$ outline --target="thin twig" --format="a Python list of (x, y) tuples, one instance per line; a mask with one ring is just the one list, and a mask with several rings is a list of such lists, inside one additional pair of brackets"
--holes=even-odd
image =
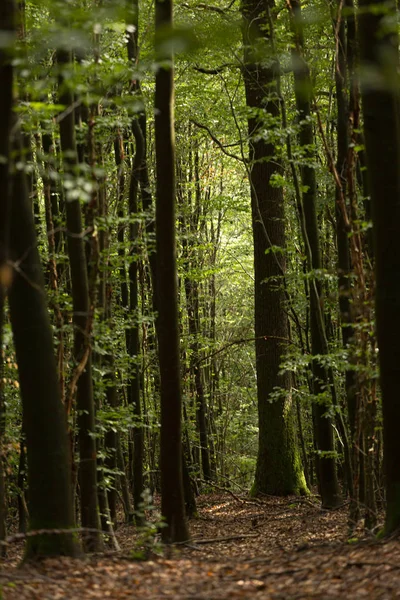
[(217, 537), (218, 538), (196, 539), (191, 540), (193, 544), (198, 544), (196, 545), (204, 544), (215, 543), (234, 540), (246, 538), (255, 538), (259, 537), (259, 534), (237, 534), (237, 535)]

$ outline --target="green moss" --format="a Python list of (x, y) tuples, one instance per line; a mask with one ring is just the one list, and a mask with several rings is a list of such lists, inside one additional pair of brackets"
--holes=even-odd
[(297, 495), (305, 495), (309, 494), (298, 449), (296, 431), (291, 408), (290, 393), (284, 400), (278, 399), (268, 404), (264, 413), (265, 423), (260, 427), (259, 440), (259, 449), (257, 459), (255, 478), (250, 494), (254, 496), (265, 494), (276, 496)]

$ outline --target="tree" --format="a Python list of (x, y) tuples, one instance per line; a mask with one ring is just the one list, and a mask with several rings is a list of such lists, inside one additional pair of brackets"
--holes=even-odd
[(382, 399), (384, 447), (384, 468), (386, 480), (386, 508), (385, 533), (389, 534), (400, 528), (400, 441), (397, 427), (400, 417), (400, 406), (398, 401), (400, 378), (400, 351), (398, 342), (400, 331), (399, 305), (400, 301), (400, 281), (398, 275), (400, 268), (400, 254), (398, 250), (400, 231), (400, 102), (398, 82), (399, 55), (398, 51), (399, 43), (396, 25), (396, 3), (371, 0), (361, 0), (359, 8), (360, 75), (368, 176), (372, 206), (376, 279), (376, 317)]
[[(80, 199), (66, 197), (67, 246), (71, 272), (74, 333), (74, 349), (76, 386), (77, 394), (76, 399), (78, 415), (78, 431), (80, 462), (79, 473), (82, 526), (91, 530), (84, 536), (85, 546), (88, 550), (95, 551), (101, 548), (100, 526), (97, 491), (97, 471), (94, 404), (90, 335), (91, 331), (91, 310), (89, 295), (89, 285), (83, 233)], [(68, 88), (65, 71), (71, 63), (71, 57), (69, 51), (60, 49), (57, 53), (58, 64), (61, 71), (60, 78), (59, 101), (65, 108), (65, 113), (60, 121), (60, 139), (63, 156), (65, 180), (73, 180), (78, 166), (75, 136), (75, 124), (72, 94)]]
[[(4, 294), (9, 271), (7, 249), (10, 225), (7, 215), (12, 94), (9, 79), (12, 67), (23, 146), (15, 145), (15, 193), (24, 186), (18, 179), (24, 169), (34, 216), (57, 361), (59, 382), (68, 420), (73, 499), (80, 494), (82, 525), (94, 530), (86, 548), (100, 547), (99, 504), (105, 529), (116, 515), (121, 491), (127, 519), (132, 521), (131, 498), (137, 510), (145, 487), (160, 492), (160, 471), (166, 541), (188, 538), (182, 499), (182, 476), (187, 513), (196, 512), (192, 491), (223, 484), (236, 489), (254, 484), (253, 492), (280, 494), (306, 492), (297, 438), (310, 486), (317, 471), (323, 506), (332, 507), (340, 501), (339, 489), (364, 504), (373, 526), (374, 496), (383, 485), (381, 432), (375, 421), (380, 415), (380, 390), (377, 386), (374, 316), (370, 300), (375, 284), (372, 273), (368, 192), (359, 106), (355, 23), (352, 0), (318, 5), (325, 18), (308, 21), (315, 2), (301, 7), (298, 0), (277, 4), (255, 0), (178, 3), (172, 27), (172, 1), (157, 2), (156, 52), (144, 23), (152, 5), (148, 0), (121, 0), (122, 13), (113, 3), (57, 4), (58, 15), (33, 2), (21, 3), (15, 50), (0, 47), (1, 107), (0, 130), (0, 282), (3, 286), (3, 351), (0, 404), (0, 437), (3, 442), (5, 505), (24, 507), (24, 432), (21, 422), (14, 351)], [(364, 44), (364, 56), (369, 56), (363, 92), (371, 182), (378, 164), (390, 174), (379, 179), (381, 200), (388, 181), (397, 194), (397, 170), (376, 153), (372, 118), (389, 126), (378, 110), (390, 91), (397, 106), (395, 67)], [(387, 299), (379, 300), (397, 263), (381, 241), (378, 299), (380, 332)], [(376, 45), (387, 58), (393, 9), (372, 7), (378, 28)], [(387, 433), (397, 414), (385, 408), (387, 482), (396, 481), (396, 468), (390, 460), (394, 433)], [(157, 258), (154, 246), (153, 190), (157, 191)], [(80, 451), (80, 480), (76, 486), (75, 449)], [(353, 479), (346, 440), (353, 438)], [(398, 133), (390, 132), (392, 143), (397, 158)], [(379, 222), (382, 207), (375, 201), (374, 221)], [(392, 368), (384, 355), (382, 377)], [(387, 497), (396, 504), (393, 485)], [(383, 335), (381, 346), (395, 342)], [(155, 111), (151, 110), (156, 83)]]
[[(8, 37), (0, 53), (0, 76), (3, 90), (0, 120), (0, 152), (3, 158), (0, 170), (1, 206), (0, 246), (1, 258), (1, 302), (3, 307), (7, 268), (5, 261), (9, 255), (14, 269), (9, 294), (10, 313), (17, 358), (20, 381), (24, 424), (28, 456), (28, 468), (30, 524), (31, 531), (62, 529), (63, 533), (39, 534), (30, 536), (26, 549), (26, 559), (52, 555), (76, 555), (78, 548), (74, 536), (65, 531), (75, 526), (72, 508), (71, 481), (65, 413), (61, 401), (51, 328), (48, 316), (40, 257), (38, 250), (31, 204), (29, 202), (25, 173), (21, 166), (22, 150), (18, 127), (12, 114), (13, 100), (13, 80), (12, 57), (15, 40), (15, 8), (12, 0), (8, 0), (0, 5), (1, 22)], [(14, 152), (14, 159), (11, 164), (11, 146)]]
[[(135, 114), (131, 124), (135, 142), (135, 155), (133, 159), (130, 179), (128, 209), (131, 220), (129, 231), (131, 261), (129, 267), (129, 302), (131, 326), (127, 332), (127, 348), (134, 365), (129, 383), (129, 399), (136, 422), (133, 428), (133, 448), (132, 475), (134, 508), (136, 512), (136, 520), (140, 523), (142, 496), (144, 488), (143, 477), (144, 440), (141, 411), (139, 354), (140, 356), (139, 323), (139, 313), (138, 280), (140, 255), (138, 214), (139, 210), (138, 194), (140, 186), (143, 186), (143, 176), (147, 169), (146, 144), (146, 119), (142, 117), (138, 119)], [(131, 7), (129, 29), (127, 35), (127, 50), (132, 69), (136, 68), (138, 60), (139, 12), (138, 0), (134, 0)], [(139, 82), (132, 77), (131, 93), (140, 95), (141, 91)]]
[[(27, 446), (30, 526), (31, 530), (65, 530), (74, 527), (70, 468), (65, 411), (61, 401), (58, 377), (53, 345), (52, 332), (48, 316), (40, 258), (38, 251), (31, 206), (29, 202), (24, 172), (16, 169), (12, 182), (12, 205), (10, 239), (10, 253), (15, 269), (9, 296), (11, 320), (16, 350), (23, 408), (23, 420)], [(42, 534), (29, 537), (26, 549), (26, 559), (52, 555), (76, 555), (77, 547), (74, 536), (65, 532), (60, 534)], [(17, 152), (22, 152), (16, 144)]]
[[(0, 81), (3, 92), (0, 98), (0, 155), (2, 159), (0, 163), (0, 347), (0, 358), (2, 365), (4, 364), (3, 347), (3, 331), (5, 312), (5, 302), (10, 276), (10, 270), (8, 265), (10, 212), (11, 205), (10, 190), (10, 141), (12, 125), (13, 90), (13, 77), (12, 52), (15, 36), (14, 25), (15, 13), (13, 0), (8, 0), (0, 5), (0, 20), (1, 26), (0, 35), (9, 36), (9, 43), (3, 45), (0, 49)], [(6, 496), (4, 466), (4, 450), (5, 412), (6, 408), (3, 377), (0, 384), (0, 540), (4, 540), (6, 536)], [(5, 555), (5, 546), (1, 546), (1, 555)], [(1, 367), (1, 375), (4, 376), (3, 367)]]
[(276, 90), (279, 65), (271, 51), (272, 19), (270, 14), (273, 7), (272, 2), (265, 6), (257, 0), (243, 0), (241, 7), (243, 18), (243, 38), (245, 50), (243, 71), (247, 106), (249, 110), (248, 127), (250, 142), (250, 159), (249, 176), (251, 191), (252, 222), (254, 246), (255, 316), (257, 387), (259, 422), (259, 444), (253, 492), (280, 495), (307, 492), (305, 481), (297, 446), (291, 399), (291, 375), (288, 371), (281, 373), (281, 364), (289, 338), (288, 322), (284, 285), (285, 269), (285, 232), (283, 191), (281, 185), (274, 185), (274, 178), (282, 176), (282, 164), (274, 141), (265, 141), (262, 133), (264, 125), (260, 114), (264, 109), (274, 128), (279, 117), (279, 99)]
[(201, 464), (204, 480), (209, 481), (212, 477), (206, 415), (206, 400), (204, 390), (202, 368), (201, 370), (199, 341), (200, 331), (199, 286), (196, 276), (200, 267), (196, 263), (196, 253), (192, 247), (195, 239), (199, 237), (199, 223), (201, 212), (201, 205), (202, 201), (199, 177), (199, 150), (196, 146), (193, 162), (193, 152), (189, 151), (188, 161), (189, 165), (189, 176), (195, 176), (195, 194), (194, 207), (191, 206), (191, 193), (189, 192), (188, 204), (187, 208), (181, 207), (183, 233), (182, 238), (183, 282), (186, 300), (186, 309), (188, 320), (188, 329), (191, 340), (190, 346), (191, 366), (194, 381), (196, 422), (199, 433)]
[[(337, 479), (333, 430), (329, 409), (329, 405), (323, 397), (331, 386), (335, 398), (333, 374), (316, 357), (329, 354), (329, 350), (322, 306), (322, 287), (315, 274), (321, 271), (322, 266), (316, 204), (317, 192), (315, 169), (311, 162), (315, 160), (314, 153), (314, 134), (311, 113), (312, 84), (309, 68), (303, 56), (304, 36), (300, 1), (292, 0), (290, 4), (290, 13), (292, 29), (294, 36), (292, 52), (296, 106), (300, 125), (299, 142), (304, 154), (304, 162), (301, 167), (302, 199), (299, 198), (299, 214), (307, 261), (308, 270), (311, 275), (309, 291), (311, 348), (314, 357), (312, 365), (313, 379), (313, 392), (316, 398), (313, 404), (314, 433), (318, 481), (323, 506), (328, 509), (337, 506), (341, 501)], [(341, 429), (344, 440), (346, 432)]]
[(166, 526), (163, 530), (163, 539), (167, 542), (186, 541), (189, 537), (186, 521), (183, 488), (182, 470), (181, 415), (182, 408), (181, 395), (178, 310), (177, 299), (177, 279), (175, 233), (175, 166), (173, 100), (173, 57), (168, 44), (163, 45), (167, 36), (172, 36), (173, 10), (173, 0), (156, 0), (156, 46), (157, 58), (160, 62), (156, 76), (155, 93), (155, 120), (156, 174), (157, 178), (156, 191), (156, 226), (158, 317), (157, 321), (161, 383), (161, 430), (160, 453), (162, 505), (162, 514), (166, 521)]

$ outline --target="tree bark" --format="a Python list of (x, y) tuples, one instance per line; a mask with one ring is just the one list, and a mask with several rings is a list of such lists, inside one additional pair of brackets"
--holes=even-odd
[[(140, 377), (139, 300), (138, 282), (139, 268), (139, 253), (138, 194), (140, 182), (140, 172), (145, 156), (145, 149), (143, 133), (138, 121), (135, 117), (132, 121), (132, 130), (135, 141), (135, 154), (133, 159), (130, 179), (128, 208), (131, 221), (129, 232), (130, 245), (129, 286), (129, 299), (130, 325), (127, 335), (127, 341), (128, 353), (132, 361), (131, 372), (132, 374), (129, 381), (129, 402), (132, 408), (134, 419), (134, 427), (132, 428), (133, 444), (132, 479), (134, 508), (137, 521), (139, 525), (141, 521), (144, 485), (143, 478), (144, 440), (142, 417)], [(128, 55), (132, 68), (136, 67), (138, 59), (138, 0), (132, 0), (132, 18), (134, 30), (129, 32), (127, 45)], [(131, 84), (131, 94), (140, 94), (139, 82), (135, 81)]]
[(182, 241), (183, 281), (186, 299), (186, 305), (190, 343), (190, 367), (192, 372), (195, 401), (196, 422), (200, 440), (200, 448), (201, 464), (204, 480), (208, 481), (212, 479), (207, 423), (207, 408), (204, 390), (199, 342), (200, 330), (199, 299), (199, 284), (194, 273), (198, 265), (195, 256), (197, 251), (193, 246), (193, 241), (199, 234), (198, 225), (201, 208), (201, 196), (199, 176), (198, 149), (195, 148), (194, 173), (192, 166), (192, 151), (189, 157), (189, 181), (183, 174), (183, 169), (179, 169), (183, 185), (192, 183), (192, 178), (194, 174), (195, 192), (195, 205), (192, 207), (192, 196), (190, 188), (186, 198), (181, 194), (177, 195), (181, 200)]
[[(11, 318), (19, 372), (23, 410), (23, 420), (27, 446), (30, 530), (53, 529), (68, 529), (74, 526), (72, 506), (71, 479), (65, 413), (61, 400), (57, 369), (54, 354), (52, 333), (45, 298), (44, 285), (34, 226), (32, 211), (29, 201), (25, 178), (23, 171), (16, 171), (13, 182), (11, 225), (11, 253), (13, 261), (18, 262), (9, 296)], [(51, 555), (74, 555), (77, 551), (75, 539), (70, 533), (48, 535), (44, 534), (30, 536), (27, 541), (26, 552), (27, 559)]]
[(185, 513), (182, 472), (181, 420), (182, 405), (180, 373), (179, 332), (177, 294), (177, 278), (175, 228), (175, 161), (173, 103), (173, 54), (162, 48), (160, 37), (166, 28), (172, 28), (173, 0), (156, 0), (156, 46), (157, 60), (162, 61), (156, 76), (155, 100), (156, 183), (156, 240), (157, 256), (158, 330), (159, 356), (161, 383), (161, 430), (160, 453), (162, 499), (162, 514), (166, 521), (166, 526), (162, 531), (163, 541), (168, 542), (186, 541), (189, 537)]
[[(5, 476), (3, 457), (5, 412), (5, 406), (3, 372), (4, 358), (2, 349), (3, 339), (4, 311), (5, 300), (10, 278), (10, 270), (7, 263), (9, 252), (9, 234), (11, 205), (10, 168), (10, 139), (12, 124), (13, 84), (12, 48), (15, 39), (14, 20), (16, 16), (13, 0), (5, 0), (0, 6), (0, 33), (6, 40), (9, 35), (9, 42), (0, 46), (0, 86), (2, 91), (0, 95), (0, 155), (2, 159), (0, 163), (0, 350), (1, 370), (0, 397), (0, 540), (4, 540), (6, 536), (6, 509)], [(5, 555), (5, 546), (1, 546), (1, 556)]]
[[(315, 274), (322, 269), (321, 254), (317, 219), (316, 198), (317, 192), (315, 170), (310, 162), (316, 159), (313, 154), (314, 138), (311, 116), (311, 107), (312, 85), (309, 68), (303, 56), (303, 28), (300, 1), (291, 0), (290, 5), (291, 24), (294, 40), (292, 51), (296, 102), (300, 125), (299, 142), (305, 153), (306, 162), (301, 166), (302, 204), (300, 216), (309, 272), (313, 275), (310, 281), (310, 320), (311, 348), (313, 357), (329, 354), (323, 312), (322, 287)], [(334, 385), (333, 376), (318, 358), (313, 358), (312, 366), (313, 374), (313, 391), (316, 398), (313, 403), (314, 431), (318, 481), (323, 507), (328, 508), (337, 507), (341, 500), (336, 471), (335, 448), (331, 418), (328, 414), (330, 405), (325, 401), (326, 389)]]
[(285, 233), (283, 192), (282, 187), (273, 185), (273, 177), (282, 175), (282, 164), (273, 143), (264, 141), (260, 131), (263, 125), (258, 116), (252, 116), (264, 109), (272, 120), (279, 118), (279, 102), (276, 91), (278, 65), (276, 61), (270, 66), (260, 63), (257, 57), (260, 43), (265, 45), (265, 51), (270, 47), (271, 27), (266, 10), (272, 8), (272, 1), (268, 7), (256, 0), (243, 0), (241, 6), (243, 21), (243, 39), (245, 48), (244, 65), (244, 77), (247, 107), (253, 110), (253, 115), (248, 118), (248, 128), (250, 140), (250, 160), (249, 177), (251, 190), (252, 223), (254, 248), (255, 296), (255, 322), (257, 389), (259, 422), (259, 443), (255, 479), (252, 492), (279, 495), (306, 493), (307, 489), (297, 446), (291, 391), (291, 376), (289, 372), (279, 374), (289, 337), (284, 286), (285, 266)]
[[(89, 285), (83, 235), (81, 208), (79, 199), (66, 199), (67, 246), (70, 263), (72, 286), (74, 337), (74, 358), (79, 375), (76, 386), (77, 392), (76, 398), (79, 452), (80, 456), (79, 475), (82, 526), (93, 530), (84, 536), (85, 549), (89, 551), (98, 551), (102, 548), (97, 493), (97, 472), (94, 399), (93, 394), (92, 365), (90, 341), (91, 319), (91, 309), (89, 299)], [(71, 109), (73, 102), (72, 96), (64, 82), (64, 76), (61, 72), (59, 88), (59, 102), (67, 109), (60, 122), (60, 136), (64, 167), (64, 177), (73, 179), (78, 164), (75, 135), (74, 113)], [(67, 68), (70, 63), (70, 55), (65, 50), (58, 50), (57, 55), (58, 64), (61, 70)]]
[[(398, 426), (400, 419), (400, 348), (399, 344), (400, 328), (400, 254), (398, 247), (400, 236), (400, 103), (398, 81), (399, 58), (398, 47), (399, 43), (396, 27), (396, 3), (379, 0), (361, 0), (359, 7), (360, 76), (368, 175), (372, 206), (376, 278), (376, 319), (380, 369), (380, 381), (382, 396), (384, 453), (384, 466), (386, 481), (386, 508), (385, 533), (389, 534), (400, 528), (400, 441)], [(388, 16), (393, 17), (393, 27), (389, 23)]]

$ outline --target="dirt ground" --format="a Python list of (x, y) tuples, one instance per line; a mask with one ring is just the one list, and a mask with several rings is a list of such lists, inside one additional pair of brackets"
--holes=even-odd
[(132, 599), (151, 600), (170, 598), (177, 600), (276, 599), (324, 599), (349, 598), (388, 599), (400, 597), (400, 541), (396, 538), (378, 542), (371, 536), (361, 535), (348, 541), (347, 506), (335, 511), (323, 511), (313, 500), (294, 498), (265, 498), (258, 500), (221, 494), (201, 496), (198, 502), (199, 518), (190, 521), (192, 540), (188, 545), (168, 548), (159, 556), (151, 552), (148, 561), (137, 561), (132, 558), (135, 541), (134, 528), (121, 524), (117, 531), (121, 551), (89, 556), (79, 559), (58, 558), (45, 560), (39, 564), (19, 566), (23, 545), (11, 544), (8, 558), (0, 562), (0, 598), (7, 600), (35, 599), (40, 600)]

